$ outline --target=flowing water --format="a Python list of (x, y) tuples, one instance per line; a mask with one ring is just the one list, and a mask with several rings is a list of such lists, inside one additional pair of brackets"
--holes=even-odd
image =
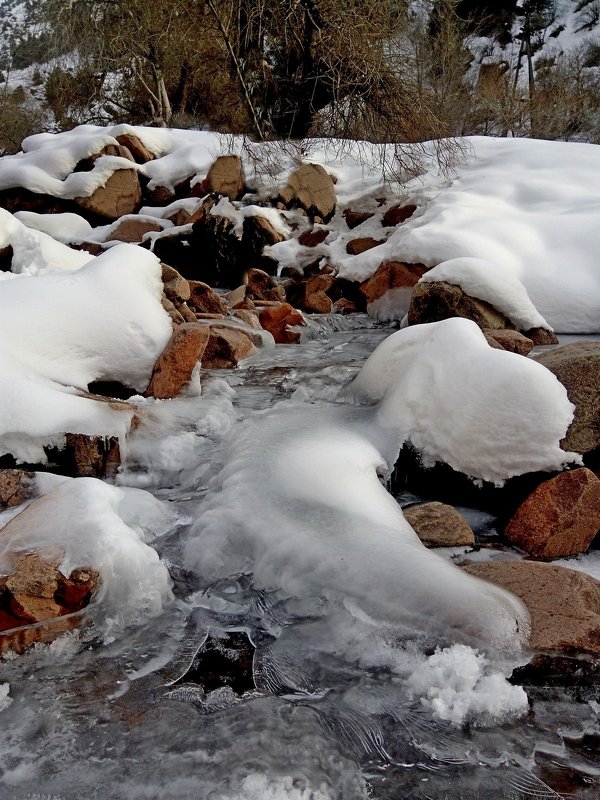
[[(409, 690), (426, 671), (436, 644), (451, 646), (454, 632), (412, 620), (401, 630), (371, 617), (389, 610), (380, 595), (391, 591), (387, 582), (367, 588), (348, 584), (348, 595), (314, 590), (314, 581), (323, 574), (302, 551), (313, 548), (319, 562), (322, 543), (341, 520), (321, 504), (317, 513), (300, 490), (295, 500), (279, 510), (277, 493), (268, 491), (286, 461), (273, 463), (279, 443), (296, 442), (285, 457), (296, 458), (299, 439), (321, 436), (316, 422), (331, 417), (351, 431), (369, 428), (368, 410), (335, 403), (340, 389), (351, 380), (371, 351), (392, 331), (357, 317), (313, 319), (311, 334), (301, 344), (265, 349), (236, 371), (216, 373), (204, 381), (203, 396), (159, 404), (148, 400), (146, 419), (131, 442), (119, 485), (146, 488), (177, 512), (177, 523), (153, 543), (172, 573), (175, 599), (158, 615), (109, 636), (101, 605), (88, 609), (79, 631), (0, 664), (0, 683), (10, 683), (12, 703), (0, 713), (0, 798), (82, 800), (145, 799), (343, 800), (403, 798), (467, 800), (570, 797), (591, 800), (600, 798), (600, 677), (590, 662), (564, 659), (561, 676), (524, 677), (530, 708), (521, 714), (492, 714), (511, 692), (507, 683), (495, 684), (501, 697), (481, 683), (464, 687), (465, 704), (479, 691), (479, 709), (455, 724), (438, 716), (425, 694)], [(266, 543), (256, 575), (282, 574), (282, 589), (269, 589), (251, 573), (240, 571), (246, 529)], [(315, 537), (299, 543), (291, 564), (289, 549), (280, 551), (278, 527), (288, 526), (290, 514), (308, 524)], [(336, 490), (324, 477), (329, 445), (327, 439), (309, 466), (312, 492)], [(459, 668), (484, 670), (471, 647), (456, 652)], [(527, 660), (493, 653), (493, 666), (506, 674)], [(483, 536), (493, 534), (493, 518), (467, 511)], [(221, 524), (229, 529), (224, 564), (214, 552)], [(456, 672), (440, 670), (430, 680), (456, 682)], [(291, 591), (299, 574), (312, 591)], [(360, 608), (351, 598), (372, 595)], [(339, 483), (345, 482), (344, 463), (339, 461)], [(353, 507), (352, 485), (344, 499)], [(353, 526), (349, 514), (342, 526)]]

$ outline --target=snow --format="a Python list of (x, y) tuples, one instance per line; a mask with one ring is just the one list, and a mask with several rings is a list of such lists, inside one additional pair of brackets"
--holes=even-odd
[(31, 229), (43, 232), (59, 242), (67, 243), (85, 239), (89, 236), (93, 229), (89, 222), (79, 215), (74, 213), (42, 214), (25, 211), (19, 211), (14, 214), (15, 218)]
[(0, 686), (0, 712), (4, 710), (9, 707), (12, 702), (12, 698), (9, 696), (10, 686), (8, 683), (2, 683)]
[(53, 273), (31, 277), (22, 276), (0, 282), (0, 453), (12, 453), (18, 460), (45, 463), (44, 444), (60, 445), (64, 432), (124, 437), (133, 415), (132, 410), (80, 396), (94, 380), (116, 380), (141, 392), (146, 388), (155, 361), (171, 336), (171, 321), (161, 304), (162, 288), (160, 263), (154, 255), (132, 245), (119, 245), (72, 273)]
[(105, 624), (112, 628), (134, 623), (148, 616), (155, 616), (172, 597), (169, 574), (153, 548), (147, 544), (175, 523), (173, 513), (149, 493), (136, 489), (115, 488), (94, 478), (79, 478), (65, 481), (30, 504), (2, 529), (0, 539), (0, 574), (9, 574), (14, 560), (20, 553), (45, 552), (58, 555), (62, 560), (59, 569), (67, 576), (76, 568), (92, 568), (100, 573), (101, 585), (94, 599), (103, 609)]
[(457, 285), (467, 294), (489, 303), (511, 321), (518, 330), (524, 331), (538, 327), (549, 329), (548, 324), (533, 306), (521, 281), (513, 274), (501, 268), (497, 263), (475, 258), (457, 258), (441, 263), (423, 275), (418, 283), (425, 283), (441, 281)]
[(407, 678), (407, 685), (414, 695), (419, 696), (423, 705), (431, 709), (434, 717), (458, 726), (470, 721), (480, 724), (502, 723), (526, 713), (528, 709), (528, 698), (522, 687), (511, 685), (501, 673), (490, 668), (490, 663), (483, 655), (464, 645), (456, 644), (446, 649), (438, 649)]
[(394, 431), (398, 444), (408, 440), (423, 454), (425, 463), (443, 461), (458, 471), (479, 479), (500, 483), (510, 477), (532, 471), (562, 469), (566, 463), (580, 461), (579, 455), (562, 451), (559, 445), (573, 417), (573, 407), (564, 388), (552, 373), (534, 361), (512, 353), (490, 348), (478, 325), (468, 320), (455, 318), (439, 322), (402, 329), (384, 340), (370, 356), (355, 379), (343, 392), (344, 397), (357, 402), (378, 403), (381, 424)]

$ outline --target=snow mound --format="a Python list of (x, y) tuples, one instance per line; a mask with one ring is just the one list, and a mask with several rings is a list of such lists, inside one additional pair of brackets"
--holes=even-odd
[(539, 470), (560, 470), (569, 462), (580, 462), (579, 455), (562, 451), (559, 444), (573, 418), (573, 407), (564, 388), (551, 372), (534, 361), (512, 353), (490, 348), (475, 322), (454, 317), (440, 322), (414, 326), (396, 332), (381, 343), (367, 360), (353, 382), (343, 390), (342, 396), (355, 402), (379, 403), (378, 411), (381, 425), (395, 432), (398, 444), (409, 440), (423, 455), (426, 463), (445, 462), (456, 470), (476, 478), (499, 483), (513, 476)]
[(64, 555), (59, 569), (66, 575), (79, 568), (91, 568), (100, 572), (101, 584), (95, 600), (103, 606), (111, 627), (135, 623), (145, 617), (157, 615), (172, 596), (168, 571), (153, 548), (147, 544), (174, 524), (172, 512), (150, 494), (141, 490), (112, 487), (94, 478), (67, 479), (33, 502), (4, 526), (0, 533), (0, 574), (8, 574), (17, 554), (42, 551)]
[(518, 278), (495, 263), (483, 259), (464, 257), (449, 260), (438, 265), (423, 275), (419, 282), (426, 283), (442, 281), (459, 286), (466, 294), (489, 303), (511, 321), (518, 330), (524, 331), (539, 327), (550, 329), (549, 325), (532, 304), (525, 288)]
[(471, 648), (459, 643), (445, 649), (438, 649), (407, 678), (407, 685), (414, 695), (419, 696), (423, 705), (431, 709), (434, 717), (458, 726), (468, 722), (479, 724), (498, 724), (523, 715), (528, 709), (528, 698), (522, 687), (509, 684), (504, 675), (496, 670), (490, 670), (489, 660)]
[(13, 216), (27, 227), (47, 234), (57, 241), (67, 243), (85, 239), (90, 235), (93, 229), (89, 222), (79, 215), (74, 213), (41, 214), (29, 211), (18, 211)]
[(158, 259), (149, 252), (131, 245), (119, 245), (71, 274), (55, 273), (31, 277), (20, 276), (0, 283), (0, 453), (12, 453), (18, 460), (45, 463), (44, 445), (60, 446), (64, 432), (124, 437), (132, 416), (131, 411), (79, 395), (94, 380), (115, 380), (142, 392), (146, 387), (155, 361), (171, 336), (171, 321), (161, 305), (162, 290), (161, 271)]

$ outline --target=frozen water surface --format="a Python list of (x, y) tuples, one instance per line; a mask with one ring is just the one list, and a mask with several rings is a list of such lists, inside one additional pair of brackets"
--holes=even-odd
[[(104, 599), (88, 610), (81, 630), (0, 664), (0, 798), (14, 800), (48, 797), (64, 800), (170, 799), (251, 800), (353, 800), (405, 798), (460, 800), (573, 797), (594, 800), (599, 794), (599, 764), (592, 748), (580, 744), (598, 737), (600, 708), (592, 691), (575, 686), (524, 691), (504, 678), (527, 657), (516, 653), (499, 617), (517, 617), (520, 609), (502, 594), (458, 578), (443, 558), (421, 549), (384, 487), (397, 442), (384, 435), (374, 407), (342, 405), (337, 398), (378, 344), (393, 331), (356, 316), (334, 320), (314, 318), (302, 344), (263, 350), (236, 371), (217, 373), (204, 380), (202, 396), (161, 403), (150, 401), (128, 449), (128, 464), (118, 479), (119, 486), (147, 490), (169, 507), (162, 531), (157, 531), (158, 510), (147, 520), (151, 503), (129, 503), (126, 523), (134, 530), (152, 528), (152, 542), (172, 576), (172, 593), (159, 612), (107, 633), (107, 604)], [(253, 643), (248, 685), (200, 685), (198, 657), (211, 641), (217, 655), (228, 656), (229, 638), (243, 634)], [(491, 518), (472, 514), (484, 529), (494, 528)]]

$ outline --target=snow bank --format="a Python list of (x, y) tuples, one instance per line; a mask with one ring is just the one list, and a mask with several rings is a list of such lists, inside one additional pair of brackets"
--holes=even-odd
[(154, 362), (171, 335), (171, 321), (161, 305), (162, 287), (160, 266), (157, 257), (132, 245), (119, 245), (75, 272), (67, 274), (54, 273), (35, 277), (18, 277), (0, 282), (0, 453), (11, 453), (20, 460), (44, 463), (43, 444), (60, 445), (64, 432), (123, 437), (133, 413), (79, 395), (93, 380), (116, 380), (141, 392), (146, 387)]
[(549, 325), (532, 304), (523, 285), (519, 279), (496, 263), (481, 259), (467, 257), (448, 260), (435, 267), (423, 275), (419, 282), (424, 283), (442, 281), (459, 286), (467, 294), (489, 303), (511, 321), (517, 330), (525, 331), (538, 327), (549, 329)]
[(15, 218), (31, 229), (43, 232), (60, 242), (67, 243), (85, 239), (90, 235), (93, 229), (90, 223), (78, 214), (72, 213), (42, 214), (28, 211), (19, 211), (14, 214)]
[(153, 548), (146, 544), (175, 524), (173, 514), (160, 502), (143, 490), (112, 487), (94, 478), (79, 478), (64, 481), (29, 505), (0, 531), (0, 574), (8, 574), (17, 554), (42, 551), (56, 554), (62, 558), (60, 569), (67, 576), (74, 569), (88, 567), (99, 571), (101, 586), (95, 599), (102, 607), (111, 627), (134, 623), (146, 617), (158, 614), (172, 596), (168, 571)]
[(580, 462), (579, 455), (561, 450), (560, 443), (573, 417), (573, 408), (564, 388), (551, 372), (534, 361), (512, 353), (490, 348), (477, 325), (469, 320), (453, 319), (403, 329), (384, 340), (370, 356), (353, 382), (342, 391), (342, 396), (356, 402), (379, 403), (378, 412), (381, 425), (395, 432), (398, 444), (408, 440), (422, 453), (426, 462), (442, 461), (459, 471), (476, 478), (497, 482), (531, 471), (562, 469), (567, 462)]
[(528, 698), (522, 687), (509, 684), (503, 674), (490, 668), (489, 660), (471, 648), (459, 644), (443, 649), (438, 649), (407, 678), (407, 685), (413, 694), (421, 698), (421, 703), (432, 711), (435, 718), (457, 725), (472, 722), (479, 724), (502, 723), (516, 716), (521, 716), (528, 711)]

